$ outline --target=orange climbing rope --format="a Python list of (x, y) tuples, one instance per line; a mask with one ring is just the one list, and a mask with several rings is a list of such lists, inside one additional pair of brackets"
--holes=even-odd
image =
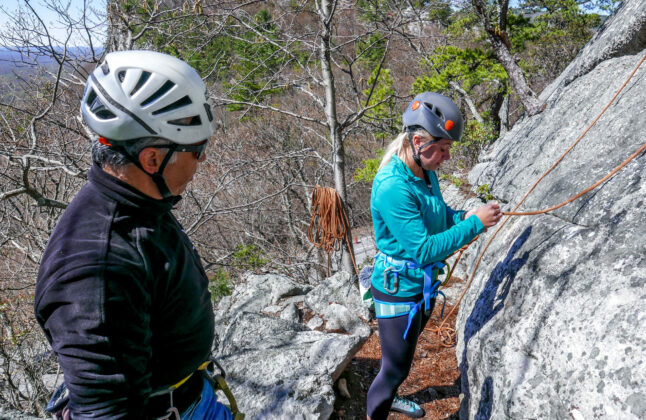
[(311, 203), (312, 209), (312, 216), (308, 231), (308, 238), (315, 246), (324, 250), (327, 255), (327, 275), (330, 276), (330, 254), (333, 250), (337, 251), (341, 249), (341, 245), (344, 240), (351, 257), (356, 274), (359, 275), (348, 233), (349, 221), (341, 199), (339, 195), (335, 189), (316, 185), (312, 193)]
[[(451, 347), (455, 344), (456, 331), (452, 327), (444, 326), (445, 320), (437, 327), (431, 327), (431, 331), (436, 333), (440, 339), (440, 344), (445, 347)], [(451, 278), (454, 270), (461, 258), (464, 253), (472, 243), (476, 241), (479, 238), (477, 237), (470, 242), (459, 249), (447, 257), (447, 259), (451, 257), (457, 253), (458, 255), (455, 260), (447, 275), (444, 283), (448, 282)], [(448, 314), (451, 315), (453, 311)]]
[[(503, 212), (507, 217), (499, 226), (489, 239), (478, 258), (465, 288), (457, 302), (453, 307), (442, 323), (434, 329), (440, 338), (442, 345), (449, 347), (454, 345), (456, 341), (455, 329), (443, 326), (461, 302), (467, 291), (471, 285), (481, 261), (490, 244), (512, 216), (520, 216), (544, 214), (564, 206), (574, 201), (602, 184), (628, 164), (630, 162), (646, 150), (646, 142), (629, 157), (604, 177), (576, 195), (554, 206), (543, 210), (526, 212), (516, 212), (529, 195), (546, 176), (556, 168), (556, 167), (564, 158), (580, 141), (597, 122), (619, 95), (646, 59), (646, 55), (644, 55), (619, 89), (601, 111), (584, 131), (547, 171), (536, 181), (511, 212)], [(458, 259), (465, 250), (461, 249)], [(453, 266), (457, 266), (457, 259)], [(465, 246), (468, 247), (471, 243)]]

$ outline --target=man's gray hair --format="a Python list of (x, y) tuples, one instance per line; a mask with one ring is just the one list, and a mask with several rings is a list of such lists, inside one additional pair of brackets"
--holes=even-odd
[[(128, 165), (133, 163), (119, 149), (115, 149), (109, 146), (99, 143), (96, 138), (92, 144), (91, 155), (94, 163), (103, 168), (107, 165), (116, 170), (121, 170)], [(142, 138), (128, 142), (124, 145), (128, 153), (135, 157), (137, 157), (141, 150), (147, 147), (156, 146), (162, 146), (173, 144), (173, 142), (160, 138), (149, 137)], [(173, 155), (168, 163), (172, 163), (176, 159), (176, 155)], [(160, 149), (166, 151), (166, 149)]]

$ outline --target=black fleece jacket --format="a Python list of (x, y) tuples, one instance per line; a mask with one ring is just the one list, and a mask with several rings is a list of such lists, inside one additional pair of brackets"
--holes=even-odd
[(36, 317), (58, 357), (70, 395), (70, 407), (74, 419), (97, 418), (146, 418), (146, 403), (151, 391), (175, 384), (192, 372), (209, 357), (214, 334), (213, 310), (208, 289), (208, 280), (195, 249), (170, 210), (177, 200), (154, 200), (95, 166), (89, 171), (89, 181), (80, 191), (64, 212), (50, 238), (41, 262), (36, 288), (35, 301)]

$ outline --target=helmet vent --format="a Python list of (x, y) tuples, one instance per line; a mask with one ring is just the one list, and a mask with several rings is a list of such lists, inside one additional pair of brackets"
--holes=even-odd
[(153, 112), (152, 111), (152, 115), (158, 115), (167, 112), (175, 110), (186, 106), (192, 104), (191, 98), (187, 95), (180, 99), (164, 107)]
[(94, 114), (100, 119), (105, 120), (116, 118), (116, 115), (110, 111), (104, 108), (99, 110)]
[(174, 83), (170, 81), (166, 81), (159, 89), (139, 105), (143, 107), (147, 106), (161, 97), (165, 94), (175, 86), (175, 83)]
[(93, 90), (88, 97), (88, 102), (90, 110), (98, 119), (105, 120), (116, 118), (116, 115), (108, 109), (105, 106), (99, 98)]
[(134, 95), (140, 88), (144, 85), (151, 75), (151, 73), (146, 71), (143, 71), (137, 83), (133, 89), (130, 93), (130, 96)]
[(95, 91), (92, 89), (89, 93), (87, 98), (86, 103), (91, 106), (92, 102), (93, 103), (97, 96)]
[(179, 126), (197, 126), (201, 125), (201, 119), (199, 115), (194, 115), (196, 116), (190, 117), (177, 119), (169, 121), (168, 122), (169, 124)]
[(213, 114), (211, 108), (211, 106), (207, 103), (205, 103), (203, 104), (208, 118), (210, 123), (211, 122), (213, 121)]
[(118, 78), (121, 83), (123, 83), (123, 82), (125, 78), (126, 72), (124, 71), (120, 71), (118, 74)]
[(444, 120), (444, 117), (442, 113), (439, 109), (439, 108), (434, 106), (430, 104), (428, 104), (428, 105), (438, 117), (442, 120)]

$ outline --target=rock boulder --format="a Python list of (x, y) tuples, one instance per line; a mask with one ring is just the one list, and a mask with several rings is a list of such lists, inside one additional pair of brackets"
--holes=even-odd
[(227, 381), (242, 411), (250, 419), (327, 419), (332, 413), (334, 402), (333, 384), (372, 331), (360, 318), (364, 313), (359, 297), (359, 292), (348, 274), (340, 273), (322, 282), (317, 288), (301, 285), (284, 276), (278, 275), (248, 276), (244, 282), (237, 286), (233, 294), (221, 302), (216, 313), (216, 329), (220, 341), (214, 353), (227, 372)]

